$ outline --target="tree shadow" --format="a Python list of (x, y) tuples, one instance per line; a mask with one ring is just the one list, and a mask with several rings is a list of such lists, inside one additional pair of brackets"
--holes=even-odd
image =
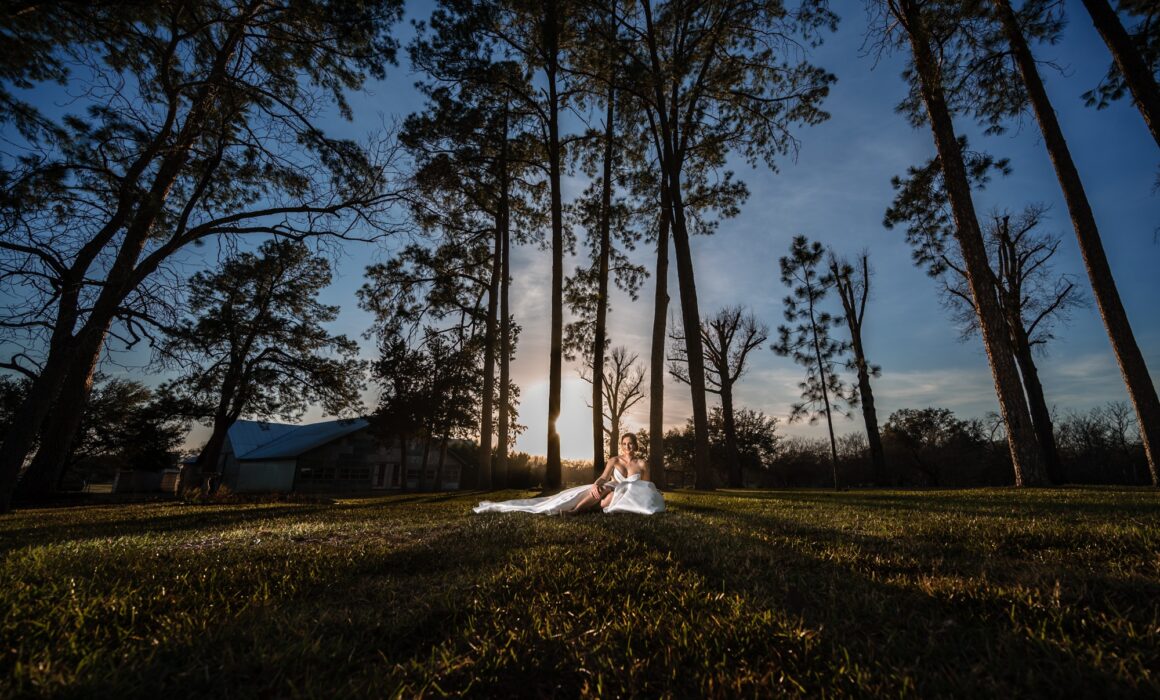
[[(1082, 587), (1089, 588), (1081, 601), (1052, 600), (1051, 577), (1022, 576), (1030, 591), (1008, 590), (1009, 595), (996, 596), (979, 577), (987, 575), (988, 563), (939, 543), (910, 537), (903, 560), (890, 561), (899, 543), (883, 537), (803, 524), (769, 514), (729, 511), (684, 504), (661, 527), (645, 518), (633, 525), (631, 537), (704, 577), (707, 587), (737, 594), (756, 615), (769, 611), (799, 619), (806, 630), (817, 631), (836, 683), (846, 671), (854, 689), (859, 675), (880, 679), (879, 691), (924, 696), (1058, 696), (1062, 690), (1075, 697), (1143, 696), (1156, 692), (1155, 679), (1139, 678), (1137, 686), (1069, 650), (1063, 641), (1076, 636), (1099, 639), (1097, 646), (1109, 654), (1141, 655), (1154, 668), (1160, 657), (1143, 639), (1116, 638), (1107, 630), (1088, 629), (1086, 619), (1095, 607), (1119, 615), (1116, 601), (1154, 601), (1160, 590), (1155, 581), (1120, 581), (1096, 575), (1083, 577)], [(688, 540), (726, 545), (700, 547), (672, 546), (683, 533)], [(1155, 621), (1156, 606), (1134, 616), (1142, 628)], [(807, 694), (831, 693), (834, 687), (818, 686)], [(606, 527), (609, 538), (625, 531), (620, 527)], [(772, 533), (769, 539), (745, 533)], [(809, 546), (793, 546), (794, 539)]]
[(78, 512), (74, 507), (61, 512), (45, 511), (37, 513), (38, 518), (25, 524), (0, 529), (0, 551), (6, 552), (21, 547), (51, 543), (76, 542), (140, 535), (144, 533), (172, 533), (186, 531), (229, 528), (248, 523), (287, 520), (322, 513), (335, 507), (324, 504), (243, 506), (196, 505), (188, 506), (173, 504), (180, 512), (154, 515), (143, 521), (139, 515), (127, 515), (111, 511), (108, 519), (93, 518), (92, 510), (111, 510), (108, 506), (92, 506), (84, 518), (77, 518)]
[[(893, 511), (902, 510), (925, 513), (1007, 514), (1016, 513), (1023, 515), (1034, 512), (1049, 515), (1083, 514), (1087, 515), (1154, 516), (1160, 507), (1160, 493), (1149, 487), (1134, 488), (1118, 487), (1114, 492), (1096, 487), (1069, 487), (1029, 490), (997, 489), (983, 493), (976, 489), (913, 489), (902, 493), (895, 491), (877, 491), (767, 490), (761, 491), (719, 490), (712, 493), (716, 497), (740, 501), (773, 501), (790, 504), (806, 503), (830, 506), (844, 506)], [(1134, 498), (1124, 498), (1125, 492)]]
[(528, 532), (509, 528), (499, 557), (495, 547), (482, 547), (456, 527), (375, 556), (352, 559), (327, 568), (326, 576), (285, 597), (250, 606), (234, 613), (206, 611), (205, 631), (179, 642), (166, 642), (136, 655), (119, 651), (113, 668), (102, 674), (95, 674), (68, 688), (68, 694), (77, 697), (283, 697), (287, 695), (388, 697), (396, 695), (405, 680), (416, 681), (416, 673), (407, 667), (407, 660), (422, 659), (455, 634), (467, 600), (476, 594), (477, 583), (509, 563), (507, 555), (524, 547)]
[[(352, 503), (322, 498), (306, 501), (265, 501), (186, 504), (173, 500), (126, 504), (94, 504), (55, 508), (21, 509), (19, 521), (12, 518), (0, 522), (0, 553), (26, 546), (62, 542), (76, 542), (139, 535), (143, 532), (164, 533), (211, 529), (224, 529), (267, 521), (274, 525), (308, 516), (354, 512), (420, 504), (452, 503), (473, 492), (433, 492), (406, 496), (389, 495), (354, 496), (342, 493), (335, 497), (354, 499)], [(156, 513), (143, 520), (137, 508), (159, 508)]]
[[(279, 697), (289, 695), (372, 696), (435, 694), (494, 696), (576, 697), (582, 690), (607, 696), (790, 694), (833, 695), (1126, 697), (1155, 694), (1157, 681), (1143, 672), (1127, 683), (1141, 658), (1146, 669), (1160, 664), (1146, 632), (1121, 638), (1085, 625), (1104, 611), (1114, 612), (1116, 594), (1133, 603), (1158, 600), (1157, 579), (1115, 581), (1086, 571), (1075, 576), (1090, 589), (1082, 603), (1095, 611), (1085, 618), (1068, 589), (1053, 598), (1050, 566), (1033, 562), (1035, 551), (1016, 548), (988, 561), (968, 545), (936, 540), (915, 530), (893, 538), (819, 522), (805, 522), (765, 510), (730, 509), (683, 498), (665, 514), (546, 518), (516, 514), (468, 515), (466, 507), (475, 494), (404, 497), (403, 504), (443, 504), (435, 518), (378, 520), (374, 513), (393, 514), (394, 499), (369, 499), (304, 510), (325, 524), (350, 516), (356, 533), (392, 530), (390, 542), (310, 543), (301, 556), (321, 573), (285, 593), (234, 608), (201, 610), (203, 629), (149, 647), (137, 629), (133, 648), (109, 648), (66, 693), (72, 696)], [(592, 630), (639, 606), (675, 636), (653, 639), (645, 625), (589, 637)], [(711, 684), (746, 669), (767, 684), (733, 688)], [(527, 622), (530, 606), (551, 606), (543, 631)], [(600, 590), (596, 611), (571, 603), (586, 590)], [(1108, 670), (1112, 663), (1084, 656), (1093, 649), (1126, 665), (1119, 675)], [(719, 614), (737, 629), (697, 630)], [(1130, 613), (1128, 619), (1155, 622), (1154, 604)], [(534, 576), (520, 577), (531, 559), (549, 563)], [(999, 571), (1006, 560), (1022, 564), (1024, 573)], [(801, 687), (778, 685), (778, 678), (793, 678)], [(996, 587), (996, 576), (1010, 574), (1011, 580)], [(1069, 635), (1086, 643), (1068, 646)], [(691, 601), (692, 611), (672, 601)]]

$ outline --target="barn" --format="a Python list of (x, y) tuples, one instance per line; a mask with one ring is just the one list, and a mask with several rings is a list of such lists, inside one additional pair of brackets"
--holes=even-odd
[[(441, 490), (459, 489), (467, 462), (464, 458), (474, 447), (470, 441), (448, 439), (446, 450), (438, 439), (429, 448), (421, 441), (409, 441), (404, 456), (396, 439), (387, 444), (374, 434), (367, 420), (360, 418), (296, 425), (259, 421), (239, 420), (230, 428), (219, 467), (221, 483), (236, 492), (324, 492), (414, 488), (424, 485)], [(425, 479), (420, 478), (426, 452)]]

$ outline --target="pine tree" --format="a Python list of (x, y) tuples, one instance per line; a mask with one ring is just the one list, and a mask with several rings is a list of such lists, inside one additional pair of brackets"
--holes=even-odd
[(781, 281), (792, 290), (783, 300), (785, 320), (793, 326), (778, 326), (778, 341), (771, 347), (777, 354), (790, 357), (806, 369), (806, 379), (800, 384), (802, 401), (793, 405), (790, 417), (791, 422), (805, 418), (812, 424), (822, 417), (826, 420), (831, 450), (832, 481), (835, 489), (840, 488), (836, 439), (833, 426), (833, 413), (846, 414), (843, 407), (855, 405), (857, 393), (843, 382), (837, 369), (850, 344), (831, 338), (830, 331), (842, 324), (842, 319), (822, 309), (820, 304), (835, 285), (833, 277), (825, 274), (824, 259), (825, 252), (821, 244), (800, 235), (793, 239), (789, 255), (779, 259)]

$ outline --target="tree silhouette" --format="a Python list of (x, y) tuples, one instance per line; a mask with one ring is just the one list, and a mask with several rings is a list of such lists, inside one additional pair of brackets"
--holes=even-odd
[(886, 466), (870, 377), (880, 377), (881, 367), (868, 363), (863, 341), (863, 331), (866, 307), (870, 294), (871, 271), (866, 251), (859, 255), (856, 266), (838, 258), (831, 249), (828, 257), (829, 275), (833, 282), (842, 303), (844, 321), (850, 333), (850, 348), (852, 352), (852, 368), (856, 371), (858, 379), (858, 395), (862, 410), (874, 474), (875, 483), (881, 485), (885, 482)]
[[(736, 439), (736, 447), (743, 468), (753, 471), (763, 471), (769, 469), (781, 448), (782, 438), (776, 432), (779, 419), (748, 408), (741, 408), (736, 411), (734, 420)], [(684, 472), (692, 469), (694, 437), (691, 419), (682, 429), (673, 428), (669, 432), (665, 442), (666, 452), (665, 458), (673, 472)], [(714, 406), (709, 416), (710, 444), (715, 464), (725, 464), (727, 460), (723, 411), (720, 406)]]
[[(1049, 261), (1060, 243), (1056, 238), (1035, 233), (1047, 209), (1041, 205), (1029, 205), (1010, 227), (1010, 215), (994, 214), (983, 229), (989, 267), (1007, 329), (1006, 340), (1016, 360), (1038, 442), (1049, 478), (1059, 484), (1061, 477), (1051, 417), (1031, 349), (1042, 348), (1051, 337), (1051, 328), (1082, 300), (1070, 277), (1052, 275)], [(898, 194), (885, 219), (888, 227), (905, 221), (914, 260), (932, 276), (943, 280), (943, 298), (966, 340), (978, 330), (978, 311), (966, 280), (966, 270), (960, 254), (948, 244), (955, 234), (937, 158), (920, 168), (910, 168), (909, 178), (893, 180)], [(1006, 163), (982, 154), (967, 152), (972, 180), (981, 188), (989, 170), (1006, 171)]]
[[(1095, 300), (1111, 343), (1130, 398), (1138, 416), (1143, 441), (1154, 486), (1160, 486), (1160, 400), (1131, 327), (1107, 259), (1095, 218), (1054, 109), (1044, 88), (1037, 64), (1028, 44), (1028, 37), (1036, 38), (1038, 33), (1028, 30), (1028, 25), (1050, 16), (1050, 8), (1041, 8), (1034, 4), (1022, 9), (1022, 17), (1015, 13), (1008, 0), (993, 0), (997, 24), (1007, 44), (1009, 59), (1026, 88), (1026, 100), (1010, 105), (1007, 110), (1023, 112), (1029, 104), (1036, 118), (1066, 201)], [(1160, 101), (1153, 81), (1150, 97), (1148, 89), (1142, 89), (1140, 105), (1155, 136), (1160, 128)], [(1000, 113), (1003, 109), (995, 109), (992, 115)]]
[(1083, 94), (1086, 104), (1103, 108), (1129, 91), (1156, 143), (1160, 147), (1160, 87), (1155, 74), (1160, 65), (1160, 10), (1152, 0), (1122, 0), (1118, 3), (1122, 9), (1143, 19), (1133, 32), (1129, 33), (1108, 0), (1082, 0), (1096, 28), (1112, 53), (1113, 62), (1106, 76), (1096, 88)]
[[(4, 310), (3, 327), (19, 337), (21, 350), (9, 355), (0, 365), (29, 375), (34, 385), (0, 448), (0, 512), (8, 509), (14, 483), (35, 438), (49, 423), (69, 421), (75, 400), (57, 414), (50, 414), (59, 399), (85, 393), (69, 388), (88, 381), (110, 332), (132, 339), (147, 331), (131, 303), (181, 250), (207, 238), (257, 234), (349, 236), (357, 220), (366, 236), (377, 235), (383, 207), (394, 199), (387, 192), (383, 154), (327, 135), (317, 122), (331, 104), (344, 119), (352, 116), (344, 95), (370, 77), (381, 78), (397, 47), (388, 30), (402, 13), (399, 0), (382, 0), (354, 5), (310, 0), (287, 2), (209, 0), (194, 4), (133, 3), (113, 11), (72, 4), (36, 3), (19, 12), (0, 14), (7, 37), (31, 23), (45, 30), (28, 38), (37, 48), (29, 63), (2, 77), (4, 91), (23, 80), (35, 87), (59, 77), (55, 61), (81, 67), (70, 79), (83, 112), (60, 117), (44, 128), (53, 137), (12, 142), (20, 168), (6, 171), (0, 207), (8, 229), (0, 244), (0, 276), (22, 290), (22, 298)], [(25, 347), (43, 348), (31, 363)], [(0, 97), (0, 108), (15, 102)]]
[(789, 255), (779, 259), (781, 281), (792, 290), (783, 300), (785, 320), (793, 326), (778, 326), (778, 341), (771, 347), (777, 354), (790, 357), (806, 369), (806, 379), (800, 383), (802, 401), (793, 405), (789, 420), (793, 422), (804, 417), (812, 424), (822, 417), (826, 419), (830, 442), (833, 487), (839, 489), (837, 444), (833, 427), (833, 413), (844, 413), (842, 405), (853, 406), (857, 400), (857, 393), (843, 382), (837, 368), (850, 345), (830, 337), (830, 330), (840, 325), (843, 320), (820, 308), (820, 304), (836, 281), (824, 273), (824, 250), (820, 243), (810, 241), (800, 234), (793, 239)]
[(183, 411), (183, 406), (164, 391), (151, 389), (139, 381), (120, 377), (99, 377), (84, 409), (82, 423), (60, 479), (67, 479), (68, 473), (86, 472), (93, 463), (104, 462), (108, 468), (155, 471), (175, 465), (177, 452), (186, 437), (190, 421)]
[(318, 303), (317, 294), (332, 281), (329, 264), (298, 241), (270, 240), (260, 246), (257, 253), (242, 252), (226, 260), (217, 272), (196, 274), (190, 281), (189, 316), (172, 329), (161, 351), (167, 360), (181, 367), (185, 373), (167, 384), (166, 390), (192, 406), (192, 416), (212, 424), (212, 432), (195, 465), (182, 475), (182, 489), (199, 487), (201, 473), (216, 474), (229, 428), (243, 415), (297, 419), (314, 402), (333, 415), (356, 415), (362, 406), (360, 394), (364, 382), (365, 364), (357, 359), (358, 345), (343, 335), (331, 335), (322, 325), (336, 320), (339, 308)]
[(549, 0), (539, 3), (528, 3), (511, 0), (441, 0), (431, 19), (434, 39), (446, 50), (460, 52), (464, 55), (488, 54), (500, 61), (512, 61), (520, 70), (506, 75), (519, 75), (519, 80), (506, 80), (503, 84), (518, 111), (527, 113), (535, 122), (537, 154), (534, 161), (547, 183), (551, 257), (548, 424), (546, 481), (550, 488), (559, 488), (562, 479), (559, 436), (556, 426), (560, 411), (563, 352), (563, 319), (564, 253), (570, 244), (570, 235), (565, 226), (562, 181), (567, 137), (562, 133), (560, 120), (571, 98), (572, 88), (567, 82), (567, 59), (576, 35), (574, 3), (569, 0)]
[[(701, 321), (689, 239), (697, 212), (717, 211), (728, 216), (748, 192), (727, 175), (710, 183), (707, 175), (721, 170), (731, 149), (755, 163), (759, 158), (773, 168), (777, 157), (796, 149), (797, 142), (789, 131), (791, 124), (817, 124), (829, 116), (819, 108), (833, 76), (801, 59), (803, 42), (819, 42), (821, 28), (834, 26), (836, 20), (823, 2), (806, 2), (794, 13), (787, 12), (779, 1), (672, 3), (657, 4), (644, 0), (635, 13), (625, 15), (625, 33), (635, 50), (629, 57), (631, 79), (624, 83), (626, 107), (642, 115), (661, 175), (658, 198), (669, 213), (661, 228), (671, 234), (675, 253), (695, 427), (697, 488), (713, 488), (709, 452), (703, 351), (697, 329)], [(665, 283), (658, 269), (658, 285)]]
[[(379, 336), (380, 357), (372, 364), (372, 374), (380, 387), (380, 401), (374, 416), (375, 429), (385, 444), (390, 444), (392, 439), (398, 442), (400, 451), (399, 468), (401, 472), (401, 484), (407, 486), (408, 447), (412, 437), (419, 434), (424, 424), (428, 398), (426, 382), (432, 373), (429, 357), (420, 350), (412, 349), (402, 334)], [(424, 486), (426, 464), (420, 467), (420, 488)]]
[[(1033, 354), (1035, 348), (1045, 353), (1046, 344), (1053, 338), (1052, 330), (1059, 321), (1066, 321), (1069, 310), (1085, 303), (1074, 281), (1067, 275), (1054, 275), (1051, 263), (1061, 241), (1057, 236), (1037, 232), (1046, 211), (1043, 205), (1030, 205), (1013, 221), (1009, 214), (993, 214), (984, 230), (990, 260), (995, 273), (996, 286), (1008, 325), (1011, 345), (1022, 377), (1037, 437), (1043, 450), (1046, 467), (1053, 483), (1064, 483), (1055, 441), (1053, 423)], [(954, 275), (944, 279), (944, 299), (953, 310), (963, 336), (968, 337), (977, 331), (977, 316), (959, 265), (950, 260), (947, 265)]]
[[(1040, 485), (1047, 481), (1015, 361), (1006, 340), (1006, 326), (1002, 311), (998, 304), (972, 197), (970, 176), (963, 152), (963, 143), (955, 136), (951, 101), (969, 99), (971, 83), (964, 85), (961, 71), (966, 70), (982, 76), (987, 66), (971, 63), (965, 68), (953, 60), (964, 39), (963, 30), (975, 16), (971, 14), (974, 6), (946, 3), (920, 3), (915, 0), (877, 0), (873, 5), (879, 12), (875, 26), (884, 43), (904, 43), (910, 47), (911, 63), (905, 72), (911, 87), (910, 95), (901, 107), (915, 125), (929, 124), (936, 148), (954, 223), (955, 236), (960, 248), (972, 295), (976, 301), (982, 338), (994, 381), (1001, 414), (1006, 425), (1016, 485)], [(990, 78), (997, 87), (1009, 87), (1012, 83), (1003, 81), (1004, 74), (999, 73)]]
[(958, 419), (948, 408), (903, 409), (892, 412), (883, 428), (883, 437), (900, 448), (911, 457), (913, 465), (929, 479), (931, 485), (938, 486), (940, 482), (940, 460), (944, 458), (948, 450), (964, 452), (983, 443), (980, 423)]
[(602, 434), (607, 432), (609, 452), (618, 452), (623, 422), (623, 416), (644, 397), (642, 386), (644, 375), (643, 368), (637, 364), (639, 358), (636, 353), (629, 354), (625, 346), (612, 347), (604, 373), (602, 385), (604, 411), (603, 416), (608, 425), (606, 429), (602, 427)]
[[(715, 315), (701, 322), (700, 331), (706, 369), (706, 390), (720, 396), (728, 485), (733, 488), (744, 487), (734, 410), (734, 386), (746, 370), (746, 360), (750, 352), (763, 344), (768, 339), (768, 326), (758, 322), (753, 313), (747, 313), (739, 306), (721, 308)], [(674, 332), (671, 337), (674, 341), (670, 363), (670, 373), (682, 383), (690, 383), (684, 337)]]
[[(484, 489), (505, 478), (510, 427), (506, 406), (510, 399), (506, 381), (511, 353), (511, 324), (505, 300), (510, 282), (508, 259), (513, 223), (536, 216), (534, 190), (522, 184), (534, 160), (533, 114), (512, 93), (527, 94), (527, 72), (516, 63), (502, 58), (491, 44), (478, 42), (470, 33), (472, 17), (438, 12), (432, 18), (429, 32), (424, 27), (410, 47), (412, 62), (425, 78), (416, 84), (428, 98), (424, 111), (408, 116), (401, 137), (416, 160), (416, 181), (426, 196), (412, 201), (414, 211), (425, 229), (434, 235), (475, 242), (491, 238), (486, 275), (486, 301), (479, 313), (484, 330), (483, 385), (477, 458), (478, 485)], [(500, 443), (493, 456), (494, 414), (497, 410), (495, 381), (497, 364), (501, 375), (498, 402)]]

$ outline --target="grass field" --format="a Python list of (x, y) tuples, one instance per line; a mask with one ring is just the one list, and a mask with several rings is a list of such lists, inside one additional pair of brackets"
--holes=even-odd
[[(1160, 492), (1142, 489), (964, 490), (960, 491), (810, 491), (667, 493), (669, 512), (658, 516), (594, 515), (571, 519), (511, 514), (471, 515), (479, 494), (405, 495), (297, 502), (199, 505), (152, 503), (23, 510), (0, 518), (0, 696), (219, 698), (474, 695), (482, 697), (860, 695), (939, 697), (1160, 697)], [(496, 499), (527, 495), (514, 491), (487, 496)]]

